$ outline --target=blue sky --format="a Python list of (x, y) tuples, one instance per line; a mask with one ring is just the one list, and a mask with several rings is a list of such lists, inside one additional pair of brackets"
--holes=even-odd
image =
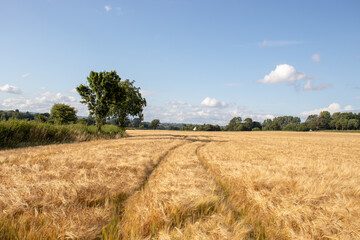
[(155, 0), (151, 1), (117, 0), (108, 1), (74, 0), (34, 0), (30, 1), (0, 0), (0, 110), (17, 109), (21, 111), (48, 112), (53, 104), (61, 102), (75, 107), (80, 115), (88, 115), (86, 106), (79, 103), (80, 97), (73, 89), (80, 84), (85, 83), (90, 71), (107, 71), (116, 70), (121, 78), (135, 80), (149, 103), (143, 114), (147, 122), (157, 117), (162, 122), (227, 124), (233, 116), (250, 117), (259, 121), (275, 116), (288, 115), (299, 116), (304, 120), (307, 115), (326, 110), (331, 112), (344, 111), (360, 112), (360, 1), (224, 1), (202, 0)]

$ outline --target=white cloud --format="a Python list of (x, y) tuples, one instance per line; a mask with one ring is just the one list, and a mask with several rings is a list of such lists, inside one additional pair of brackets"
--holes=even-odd
[(309, 110), (311, 111), (305, 111), (300, 114), (306, 116), (316, 114), (318, 114), (323, 111), (329, 111), (331, 114), (335, 112), (339, 112), (350, 111), (354, 110), (354, 107), (350, 105), (348, 105), (343, 108), (341, 107), (339, 103), (336, 103), (334, 102), (327, 107), (319, 109)]
[(312, 61), (315, 62), (320, 62), (321, 60), (320, 55), (319, 54), (316, 54), (312, 55)]
[(17, 98), (8, 98), (3, 100), (1, 107), (11, 110), (18, 109), (22, 111), (41, 112), (49, 112), (52, 106), (57, 103), (62, 103), (67, 104), (74, 107), (78, 110), (78, 115), (82, 115), (87, 116), (88, 112), (86, 105), (80, 103), (76, 98), (72, 96), (68, 96), (61, 93), (45, 92), (38, 97), (32, 98), (23, 98), (25, 97)]
[(182, 101), (169, 101), (166, 105), (158, 106), (154, 106), (150, 104), (145, 108), (144, 113), (145, 121), (150, 121), (153, 119), (160, 119), (161, 122), (186, 123), (200, 124), (207, 123), (213, 124), (226, 125), (232, 118), (236, 116), (240, 116), (244, 119), (248, 117), (252, 118), (254, 120), (262, 122), (264, 120), (268, 118), (273, 118), (274, 116), (270, 114), (257, 113), (250, 110), (244, 107), (233, 104), (227, 104), (228, 107), (224, 108), (209, 107), (199, 104), (195, 105)]
[(0, 92), (3, 92), (15, 94), (21, 94), (22, 92), (20, 88), (13, 86), (12, 86), (8, 84), (3, 85), (5, 86), (0, 86)]
[(28, 73), (23, 74), (21, 76), (22, 78), (26, 78), (30, 76), (32, 74)]
[(353, 111), (354, 109), (354, 107), (350, 105), (346, 105), (348, 106), (345, 106), (344, 110), (347, 111)]
[(112, 8), (108, 5), (105, 5), (104, 8), (108, 13)]
[(76, 88), (72, 88), (74, 89), (69, 90), (70, 93), (74, 94), (78, 93), (77, 92)]
[(274, 84), (284, 82), (289, 84), (293, 84), (297, 81), (305, 79), (311, 77), (304, 74), (306, 73), (298, 72), (293, 66), (286, 64), (281, 64), (276, 66), (275, 70), (272, 71), (262, 79), (261, 79), (256, 82), (267, 84)]
[(294, 45), (303, 44), (303, 42), (299, 41), (275, 41), (263, 40), (259, 45), (262, 47), (277, 47), (281, 46)]
[(323, 90), (328, 88), (332, 86), (331, 84), (322, 84), (315, 86), (312, 85), (313, 80), (309, 79), (304, 86), (304, 88), (302, 89), (307, 90)]
[(179, 100), (177, 101), (168, 101), (167, 104), (170, 105), (183, 105), (188, 104), (184, 101)]
[(227, 106), (228, 105), (224, 102), (221, 102), (218, 100), (214, 98), (206, 97), (200, 104), (201, 106), (208, 107), (212, 107), (223, 108)]

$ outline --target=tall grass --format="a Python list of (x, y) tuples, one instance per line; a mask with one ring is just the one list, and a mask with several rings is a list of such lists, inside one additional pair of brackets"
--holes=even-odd
[(64, 125), (56, 125), (34, 121), (12, 119), (10, 120), (0, 122), (0, 149), (30, 146), (50, 144), (83, 141), (100, 138), (114, 138), (123, 135), (123, 131), (119, 127), (112, 125), (104, 125), (100, 133), (96, 133), (96, 126), (88, 126), (80, 124)]

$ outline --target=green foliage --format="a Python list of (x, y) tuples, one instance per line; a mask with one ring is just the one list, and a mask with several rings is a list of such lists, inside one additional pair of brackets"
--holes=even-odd
[(42, 122), (44, 123), (48, 121), (48, 118), (43, 115), (39, 115), (41, 114), (37, 115), (35, 118), (35, 121)]
[(104, 71), (99, 73), (91, 71), (89, 77), (87, 78), (89, 86), (81, 85), (76, 88), (82, 99), (81, 103), (87, 103), (91, 116), (95, 116), (96, 125), (99, 132), (107, 117), (113, 117), (117, 120), (120, 127), (125, 128), (128, 116), (138, 116), (142, 119), (142, 113), (143, 109), (146, 105), (146, 100), (141, 96), (140, 89), (134, 86), (134, 81), (126, 80), (122, 81), (115, 71), (108, 72)]
[(50, 112), (50, 116), (56, 123), (61, 124), (67, 124), (76, 122), (77, 118), (76, 116), (76, 112), (75, 108), (65, 104), (54, 104)]
[(116, 93), (116, 102), (112, 105), (111, 112), (114, 117), (117, 118), (120, 127), (125, 128), (126, 126), (126, 121), (128, 118), (128, 116), (138, 116), (138, 126), (143, 118), (142, 113), (143, 109), (146, 105), (146, 101), (144, 97), (143, 99), (140, 92), (140, 88), (135, 87), (134, 84), (135, 81), (131, 81), (128, 79), (124, 80), (126, 81), (120, 82), (120, 86), (121, 90)]
[(160, 120), (158, 119), (154, 119), (154, 121), (153, 119), (149, 125), (149, 128), (156, 129), (157, 129), (160, 123)]
[(55, 125), (47, 123), (43, 123), (38, 121), (29, 121), (23, 120), (11, 119), (7, 121), (0, 121), (0, 148), (6, 148), (21, 147), (39, 145), (80, 141), (85, 141), (98, 138), (112, 138), (123, 135), (123, 131), (119, 127), (111, 125), (104, 125), (100, 133), (98, 133), (95, 126), (87, 126), (82, 124), (60, 125)]
[(229, 123), (225, 128), (226, 131), (239, 131), (239, 129), (242, 123), (242, 118), (240, 117), (235, 117), (231, 119)]
[(27, 112), (26, 113), (22, 112), (20, 112), (17, 108), (16, 110), (2, 111), (0, 109), (0, 120), (19, 119), (34, 120), (40, 115), (45, 117), (49, 119), (50, 115), (49, 113), (34, 113), (34, 114)]
[(300, 123), (297, 127), (297, 131), (309, 131), (310, 130), (309, 126), (305, 123)]
[[(95, 116), (95, 121), (99, 132), (106, 119), (110, 114), (111, 105), (114, 104), (118, 96), (123, 92), (120, 87), (120, 78), (115, 71), (107, 72), (98, 72), (91, 71), (89, 77), (87, 77), (88, 82), (88, 86), (82, 84), (76, 88), (82, 99), (81, 103), (86, 103), (88, 107), (91, 116)], [(114, 93), (121, 92), (118, 94)]]
[(280, 117), (275, 117), (273, 120), (273, 122), (278, 122), (278, 125), (280, 125), (280, 127), (283, 127), (290, 124), (300, 124), (301, 121), (299, 117), (287, 116), (278, 116)]
[(306, 120), (307, 121), (305, 121), (310, 129), (314, 130), (318, 130), (318, 115), (314, 114), (313, 115), (309, 115)]
[(299, 124), (291, 123), (286, 125), (282, 128), (282, 130), (287, 131), (297, 131), (298, 129)]
[(330, 129), (331, 114), (327, 111), (322, 111), (319, 116), (317, 120), (317, 124), (316, 128), (320, 130), (323, 130)]
[(244, 121), (243, 125), (244, 131), (251, 131), (252, 129), (253, 122), (251, 118), (246, 118)]
[(347, 128), (349, 130), (354, 130), (358, 129), (360, 124), (359, 125), (359, 120), (355, 119), (350, 119), (349, 121), (348, 119), (348, 123)]
[(274, 121), (270, 119), (268, 119), (263, 122), (263, 130), (268, 131), (276, 131), (281, 130), (281, 126), (280, 121), (278, 121), (274, 119)]

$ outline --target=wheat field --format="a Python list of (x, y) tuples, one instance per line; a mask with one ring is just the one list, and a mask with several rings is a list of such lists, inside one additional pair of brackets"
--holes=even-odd
[(128, 138), (113, 140), (103, 140), (80, 143), (52, 145), (0, 151), (0, 239), (360, 239), (360, 134), (354, 133), (310, 132), (191, 132), (169, 131), (134, 131), (127, 131)]

